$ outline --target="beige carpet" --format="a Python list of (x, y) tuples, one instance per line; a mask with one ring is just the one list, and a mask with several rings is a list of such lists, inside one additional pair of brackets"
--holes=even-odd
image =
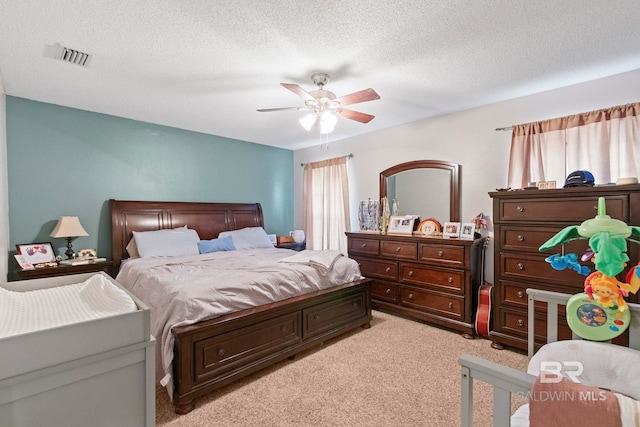
[[(466, 340), (457, 333), (380, 312), (374, 310), (372, 327), (366, 330), (358, 329), (301, 354), (291, 361), (287, 360), (197, 400), (195, 410), (186, 415), (176, 415), (164, 389), (157, 389), (157, 426), (430, 426), (460, 426), (460, 368), (457, 361), (459, 354), (468, 353), (522, 370), (526, 370), (527, 360), (525, 355), (506, 350), (495, 350), (490, 347), (490, 341), (482, 339)], [(475, 401), (474, 421), (476, 426), (491, 426), (492, 387), (476, 381), (474, 388)]]

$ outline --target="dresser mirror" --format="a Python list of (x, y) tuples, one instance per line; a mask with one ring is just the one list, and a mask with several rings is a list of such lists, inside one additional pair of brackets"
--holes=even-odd
[(385, 170), (380, 173), (380, 199), (387, 197), (391, 207), (392, 199), (398, 199), (399, 215), (413, 214), (420, 215), (421, 219), (432, 217), (442, 222), (460, 222), (460, 216), (459, 186), (460, 180), (460, 166), (455, 163), (433, 160), (417, 160), (396, 165)]

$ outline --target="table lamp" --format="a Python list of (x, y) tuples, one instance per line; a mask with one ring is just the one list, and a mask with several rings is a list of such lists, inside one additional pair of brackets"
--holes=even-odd
[(68, 259), (72, 259), (74, 255), (71, 240), (75, 237), (84, 236), (88, 236), (88, 234), (81, 225), (77, 216), (61, 216), (53, 231), (51, 232), (50, 237), (57, 238), (67, 238), (67, 249), (65, 253)]

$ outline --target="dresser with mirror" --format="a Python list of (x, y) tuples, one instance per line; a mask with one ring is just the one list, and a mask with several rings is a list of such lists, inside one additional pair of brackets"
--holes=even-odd
[[(460, 331), (467, 337), (473, 336), (478, 287), (482, 279), (481, 264), (484, 239), (465, 240), (438, 236), (384, 234), (371, 231), (347, 232), (349, 256), (357, 261), (364, 276), (372, 279), (372, 306), (377, 309), (414, 319), (436, 324)], [(391, 167), (380, 173), (380, 199), (398, 199), (400, 214), (418, 214), (424, 218), (433, 217), (443, 222), (460, 222), (460, 166), (454, 163), (431, 160), (422, 160), (404, 163)]]

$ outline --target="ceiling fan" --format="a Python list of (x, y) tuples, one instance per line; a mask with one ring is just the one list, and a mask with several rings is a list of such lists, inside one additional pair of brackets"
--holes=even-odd
[(297, 84), (281, 83), (282, 86), (304, 99), (304, 106), (298, 107), (289, 107), (265, 109), (259, 109), (258, 112), (268, 112), (290, 110), (309, 111), (308, 115), (299, 120), (302, 126), (308, 131), (315, 126), (319, 125), (322, 134), (333, 132), (338, 116), (366, 124), (372, 120), (375, 116), (357, 111), (341, 108), (345, 105), (350, 105), (379, 99), (380, 97), (374, 90), (370, 88), (339, 97), (332, 92), (323, 89), (331, 77), (326, 73), (315, 73), (310, 77), (318, 89), (307, 92)]

